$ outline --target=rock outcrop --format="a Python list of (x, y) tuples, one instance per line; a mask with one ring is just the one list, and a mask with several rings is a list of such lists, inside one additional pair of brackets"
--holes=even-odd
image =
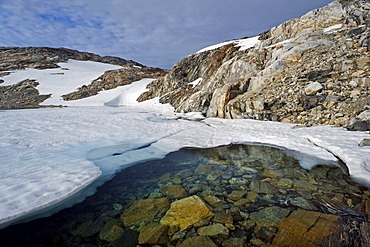
[(338, 0), (320, 9), (314, 10), (301, 17), (288, 21), (261, 34), (257, 43), (252, 47), (245, 50), (239, 47), (241, 43), (251, 41), (247, 38), (229, 42), (225, 45), (215, 49), (202, 51), (187, 57), (175, 65), (168, 74), (149, 85), (149, 91), (140, 96), (140, 100), (161, 96), (161, 102), (170, 103), (180, 112), (198, 111), (209, 117), (234, 118), (246, 118), (298, 123), (308, 126), (323, 124), (352, 127), (357, 116), (370, 107), (369, 89), (370, 85), (370, 2), (362, 0)]
[(0, 47), (0, 71), (18, 70), (28, 68), (40, 69), (57, 68), (59, 67), (57, 63), (68, 61), (70, 59), (85, 61), (92, 61), (124, 66), (137, 66), (144, 67), (143, 65), (131, 60), (126, 60), (118, 57), (106, 56), (103, 57), (92, 53), (78, 51), (65, 48), (34, 47)]
[(35, 80), (25, 80), (11, 86), (0, 86), (0, 109), (9, 109), (32, 108), (39, 107), (39, 104), (51, 96), (49, 95), (39, 95), (39, 91), (35, 88), (39, 85)]
[(63, 99), (67, 101), (80, 99), (92, 96), (98, 94), (99, 91), (112, 89), (117, 87), (131, 84), (133, 82), (138, 81), (145, 78), (157, 78), (163, 76), (166, 72), (163, 70), (158, 68), (144, 67), (137, 67), (139, 66), (129, 67), (126, 66), (120, 69), (114, 70), (106, 71), (103, 75), (96, 79), (92, 82), (77, 89), (77, 91), (64, 95)]

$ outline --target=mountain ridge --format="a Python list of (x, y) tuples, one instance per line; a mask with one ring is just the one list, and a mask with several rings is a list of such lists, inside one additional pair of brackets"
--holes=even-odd
[(0, 47), (0, 71), (12, 70), (16, 70), (28, 68), (42, 69), (59, 67), (56, 63), (65, 62), (69, 59), (74, 59), (84, 61), (92, 61), (106, 63), (123, 66), (125, 65), (134, 66), (147, 67), (134, 61), (112, 56), (102, 56), (88, 52), (83, 52), (63, 47), (59, 48), (43, 47)]

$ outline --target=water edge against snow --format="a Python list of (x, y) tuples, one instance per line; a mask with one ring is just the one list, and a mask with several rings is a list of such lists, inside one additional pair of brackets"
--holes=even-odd
[[(312, 241), (317, 246), (364, 246), (369, 236), (369, 216), (370, 190), (350, 180), (340, 169), (326, 166), (318, 166), (310, 170), (303, 169), (296, 160), (279, 149), (262, 146), (232, 145), (214, 148), (202, 149), (189, 148), (168, 154), (164, 159), (149, 161), (131, 166), (116, 174), (114, 178), (98, 188), (97, 193), (89, 197), (83, 202), (47, 218), (9, 227), (0, 231), (0, 244), (24, 246), (119, 246), (123, 244), (127, 246), (163, 244), (184, 245), (191, 241), (200, 241), (204, 244), (213, 242), (215, 247), (232, 243), (270, 243), (278, 245), (287, 239), (292, 243), (300, 241)], [(187, 210), (198, 217), (189, 222), (181, 223), (185, 218), (180, 218)], [(207, 214), (196, 214), (198, 208), (206, 205)], [(194, 201), (194, 208), (188, 205), (187, 201)], [(172, 214), (179, 218), (165, 219)]]

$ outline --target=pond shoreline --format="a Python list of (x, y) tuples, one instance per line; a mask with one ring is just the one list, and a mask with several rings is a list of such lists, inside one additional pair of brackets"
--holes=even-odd
[[(309, 171), (302, 168), (294, 158), (288, 156), (282, 151), (273, 147), (244, 145), (233, 145), (204, 149), (184, 149), (170, 154), (161, 160), (148, 161), (128, 168), (116, 174), (114, 178), (98, 188), (97, 193), (71, 208), (65, 209), (50, 217), (36, 220), (23, 224), (11, 226), (0, 231), (0, 245), (39, 246), (132, 246), (140, 245), (183, 246), (201, 245), (218, 246), (262, 246), (267, 244), (280, 245), (284, 242), (292, 245), (297, 241), (310, 243), (314, 246), (367, 246), (369, 237), (370, 190), (353, 182), (338, 168), (318, 166)], [(202, 207), (206, 213), (182, 226), (182, 217), (167, 220), (166, 216), (174, 214), (180, 217), (184, 208), (194, 216)], [(194, 202), (193, 208), (188, 206), (189, 200)], [(123, 241), (132, 245), (122, 245)]]

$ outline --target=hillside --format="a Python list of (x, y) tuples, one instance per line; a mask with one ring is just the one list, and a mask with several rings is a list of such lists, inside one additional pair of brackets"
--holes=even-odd
[(299, 18), (290, 20), (261, 34), (257, 37), (231, 41), (207, 48), (189, 56), (178, 62), (166, 76), (155, 81), (149, 87), (149, 91), (143, 94), (140, 99), (143, 100), (154, 97), (161, 97), (161, 102), (173, 104), (178, 112), (200, 111), (207, 117), (214, 117), (238, 119), (242, 118), (285, 122), (302, 124), (309, 126), (324, 124), (347, 127), (358, 130), (370, 130), (369, 110), (370, 106), (369, 88), (370, 82), (370, 2), (361, 0), (344, 1), (338, 0), (320, 9), (314, 10)]
[[(96, 95), (103, 90), (113, 89), (146, 78), (156, 78), (165, 74), (163, 69), (147, 67), (134, 61), (108, 56), (102, 57), (95, 54), (77, 51), (64, 48), (31, 47), (23, 48), (6, 48), (4, 47), (0, 49), (0, 109), (38, 108), (48, 99), (52, 97), (51, 92), (40, 93), (40, 82), (32, 78), (23, 78), (13, 83), (6, 83), (9, 77), (15, 76), (25, 71), (32, 71), (34, 72), (43, 71), (50, 74), (47, 78), (46, 84), (51, 84), (57, 81), (64, 84), (58, 86), (67, 90), (62, 97), (61, 102), (62, 106), (64, 101), (76, 100)], [(68, 68), (72, 60), (86, 62), (72, 68)], [(99, 62), (104, 69), (97, 74)], [(90, 74), (96, 77), (89, 78), (85, 77), (84, 73)], [(72, 73), (72, 77), (68, 77), (67, 81), (61, 79)], [(75, 86), (68, 91), (68, 87), (72, 82)], [(86, 71), (80, 71), (81, 66), (85, 67)], [(86, 80), (79, 83), (79, 79)], [(75, 69), (78, 71), (68, 71)]]

